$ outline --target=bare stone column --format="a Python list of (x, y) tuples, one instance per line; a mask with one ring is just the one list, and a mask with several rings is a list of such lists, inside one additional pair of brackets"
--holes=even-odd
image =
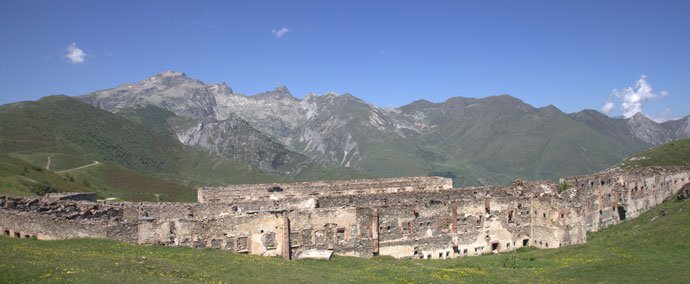
[(377, 255), (379, 251), (379, 220), (378, 211), (376, 208), (372, 209), (371, 229), (372, 243), (372, 254)]
[(287, 212), (283, 212), (283, 244), (282, 257), (286, 260), (290, 260), (291, 258), (290, 236), (290, 221), (288, 217), (288, 212), (286, 211)]
[(452, 222), (451, 225), (451, 232), (454, 234), (458, 233), (457, 232), (457, 206), (454, 202), (451, 207), (452, 212), (451, 213)]

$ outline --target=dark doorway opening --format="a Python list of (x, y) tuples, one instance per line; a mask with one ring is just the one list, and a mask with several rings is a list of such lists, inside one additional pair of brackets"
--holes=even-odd
[(529, 244), (529, 239), (523, 239), (522, 244), (524, 246), (528, 246)]
[(626, 211), (624, 207), (622, 206), (618, 206), (617, 209), (619, 217), (620, 220), (622, 221), (626, 219)]
[(497, 243), (492, 243), (491, 246), (491, 250), (493, 251), (497, 251), (498, 249), (498, 245), (500, 245), (496, 242)]

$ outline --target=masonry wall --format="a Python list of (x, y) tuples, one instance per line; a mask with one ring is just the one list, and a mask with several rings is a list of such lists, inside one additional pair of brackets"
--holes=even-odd
[(305, 198), (321, 196), (341, 196), (382, 193), (414, 192), (429, 191), (452, 188), (452, 179), (437, 177), (405, 177), (403, 178), (369, 179), (338, 181), (327, 181), (280, 184), (263, 184), (233, 185), (221, 187), (201, 187), (198, 191), (198, 202), (203, 203), (261, 201), (267, 202), (289, 198)]
[[(201, 203), (99, 202), (80, 201), (87, 194), (56, 196), (42, 198), (0, 197), (0, 233), (11, 236), (43, 239), (104, 238), (143, 244), (219, 249), (240, 253), (297, 258), (310, 251), (331, 251), (336, 254), (363, 257), (386, 255), (398, 258), (452, 258), (510, 251), (527, 245), (545, 249), (586, 242), (586, 234), (635, 217), (673, 195), (690, 181), (690, 169), (665, 166), (569, 178), (565, 179), (572, 187), (559, 193), (559, 184), (548, 181), (516, 182), (510, 187), (489, 186), (452, 189), (445, 179), (416, 178), (373, 180), (368, 185), (365, 180), (344, 182), (287, 184), (271, 185), (283, 190), (267, 199), (255, 198), (267, 190), (265, 184), (231, 187), (226, 195), (223, 188), (200, 189)], [(246, 188), (251, 198), (235, 198)]]
[(50, 240), (55, 239), (86, 238), (104, 238), (130, 242), (135, 242), (136, 225), (122, 220), (122, 205), (105, 206), (92, 202), (66, 200), (48, 201), (35, 198), (9, 197), (0, 197), (0, 233), (9, 236)]
[(577, 205), (581, 212), (586, 231), (593, 232), (617, 223), (629, 218), (634, 218), (653, 207), (659, 204), (676, 193), (686, 184), (690, 183), (690, 172), (687, 168), (669, 167), (655, 167), (617, 173), (575, 177), (564, 180), (585, 193)]

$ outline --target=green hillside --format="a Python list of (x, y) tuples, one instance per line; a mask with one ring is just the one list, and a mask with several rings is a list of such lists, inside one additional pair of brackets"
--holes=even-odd
[(624, 160), (619, 166), (626, 168), (635, 167), (641, 167), (657, 165), (663, 165), (690, 166), (690, 138), (687, 139), (679, 140), (658, 146), (642, 152)]
[(425, 112), (434, 127), (420, 136), (421, 146), (430, 152), (442, 154), (446, 158), (442, 161), (429, 161), (435, 171), (449, 171), (462, 178), (461, 185), (473, 185), (487, 182), (492, 183), (506, 184), (516, 178), (531, 179), (555, 179), (559, 177), (589, 173), (604, 169), (634, 152), (620, 145), (616, 140), (574, 119), (552, 106), (536, 108), (508, 95), (503, 95), (481, 99), (461, 98), (452, 98), (445, 102), (436, 104), (421, 102), (402, 108), (403, 113)]
[[(0, 153), (2, 157), (0, 166), (8, 167), (16, 163), (25, 166), (38, 177), (23, 177), (20, 170), (7, 170), (13, 178), (3, 177), (0, 184), (0, 194), (34, 194), (35, 181), (39, 184), (46, 179), (60, 191), (93, 191), (103, 198), (113, 197), (133, 201), (195, 201), (196, 195), (195, 187), (201, 185), (212, 185), (267, 182), (287, 180), (347, 179), (369, 177), (356, 170), (312, 166), (294, 176), (278, 176), (265, 173), (243, 162), (229, 160), (211, 155), (205, 151), (183, 145), (173, 135), (168, 127), (188, 123), (188, 119), (177, 116), (168, 111), (155, 107), (129, 109), (117, 114), (110, 113), (88, 105), (66, 96), (50, 96), (34, 102), (24, 102), (0, 106)], [(64, 183), (65, 179), (77, 182)]]
[(85, 184), (83, 179), (79, 179), (69, 175), (62, 176), (29, 163), (23, 160), (6, 155), (0, 153), (0, 195), (33, 195), (52, 192), (81, 191), (91, 191), (90, 187)]
[[(193, 201), (195, 194), (193, 187), (202, 184), (246, 183), (271, 181), (277, 178), (253, 169), (247, 164), (214, 157), (205, 152), (182, 145), (168, 133), (150, 129), (142, 124), (88, 105), (66, 96), (50, 96), (35, 102), (24, 102), (0, 106), (0, 153), (24, 160), (36, 168), (46, 168), (50, 157), (50, 170), (57, 173), (68, 170), (58, 175), (75, 177), (88, 186), (79, 190), (95, 191), (105, 197), (115, 197), (131, 200), (158, 200), (162, 197), (170, 201)], [(98, 165), (85, 167), (97, 161)], [(14, 191), (24, 191), (19, 188)]]
[(634, 219), (589, 235), (586, 244), (546, 250), (524, 249), (511, 253), (444, 260), (399, 260), (383, 257), (368, 259), (335, 256), (331, 261), (302, 260), (288, 261), (278, 258), (236, 254), (210, 249), (174, 248), (128, 244), (114, 241), (89, 239), (57, 241), (41, 241), (0, 237), (0, 283), (49, 282), (125, 283), (200, 283), (388, 283), (392, 282), (417, 283), (501, 282), (522, 283), (538, 282), (619, 283), (686, 283), (690, 276), (690, 245), (687, 241), (690, 237), (690, 201), (668, 201)]

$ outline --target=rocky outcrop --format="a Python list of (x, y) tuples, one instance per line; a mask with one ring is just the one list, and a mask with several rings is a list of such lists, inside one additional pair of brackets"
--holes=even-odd
[(295, 174), (310, 164), (309, 158), (303, 155), (291, 151), (281, 144), (276, 142), (251, 126), (245, 121), (233, 115), (228, 115), (227, 119), (219, 121), (215, 120), (203, 120), (190, 127), (177, 130), (177, 138), (186, 145), (197, 146), (210, 150), (213, 154), (234, 160), (246, 161), (266, 171), (287, 174)]

